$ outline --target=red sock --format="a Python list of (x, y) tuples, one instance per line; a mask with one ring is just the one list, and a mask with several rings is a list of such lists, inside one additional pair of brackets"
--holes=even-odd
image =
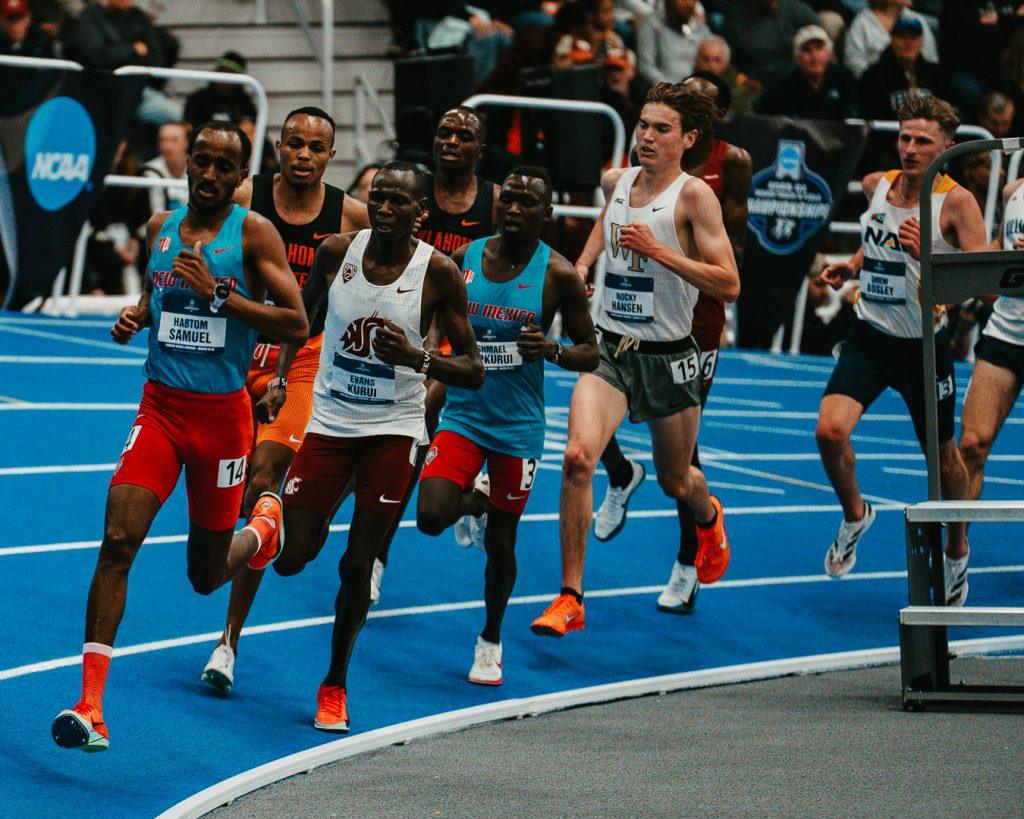
[(113, 650), (112, 647), (97, 643), (86, 643), (83, 648), (83, 679), (82, 698), (74, 710), (79, 711), (87, 715), (94, 712), (99, 718), (102, 713), (102, 701)]

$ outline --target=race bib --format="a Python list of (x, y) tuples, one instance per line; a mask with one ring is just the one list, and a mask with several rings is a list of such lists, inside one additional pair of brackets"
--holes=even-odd
[(352, 357), (336, 353), (332, 370), (329, 392), (333, 397), (353, 403), (377, 405), (395, 403), (395, 370), (393, 366), (372, 362), (365, 359)]
[(683, 358), (672, 362), (671, 366), (673, 377), (673, 383), (678, 384), (684, 384), (699, 378), (701, 375), (700, 355), (696, 352), (692, 352)]
[(714, 376), (716, 369), (719, 349), (713, 350), (701, 353), (700, 358), (701, 380), (705, 382), (710, 381)]
[(609, 273), (605, 276), (603, 308), (610, 318), (627, 323), (650, 323), (654, 321), (654, 279), (649, 276), (627, 276)]
[(868, 301), (886, 304), (904, 304), (906, 300), (906, 268), (904, 263), (874, 259), (865, 257), (860, 275), (861, 289), (861, 297)]
[(158, 342), (163, 350), (199, 354), (218, 354), (224, 351), (228, 318), (216, 315), (211, 311), (209, 302), (187, 293), (166, 293), (163, 298), (158, 335)]
[(481, 358), (486, 371), (508, 371), (521, 369), (523, 362), (515, 341), (493, 342), (478, 341), (478, 345)]

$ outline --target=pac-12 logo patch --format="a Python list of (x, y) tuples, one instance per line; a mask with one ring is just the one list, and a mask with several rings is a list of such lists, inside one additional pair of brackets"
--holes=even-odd
[(344, 285), (350, 282), (356, 273), (356, 265), (349, 263), (344, 265), (342, 272), (342, 279)]
[(475, 276), (475, 272), (472, 268), (467, 268), (463, 270), (464, 283), (470, 284), (473, 280)]
[(171, 243), (171, 239), (169, 236), (165, 236), (160, 239), (157, 248), (159, 252), (166, 252), (169, 248)]
[(437, 446), (431, 446), (425, 458), (424, 465), (429, 465), (436, 457), (438, 453), (438, 449)]

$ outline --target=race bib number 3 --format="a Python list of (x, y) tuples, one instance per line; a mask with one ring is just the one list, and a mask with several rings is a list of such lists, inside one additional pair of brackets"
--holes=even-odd
[(906, 300), (906, 274), (905, 265), (901, 262), (895, 262), (865, 258), (860, 275), (862, 298), (872, 302), (890, 304), (904, 304)]
[(605, 278), (603, 308), (610, 318), (627, 323), (651, 323), (654, 319), (654, 279), (648, 276), (626, 276), (609, 273)]
[(229, 488), (237, 486), (245, 479), (246, 455), (236, 459), (226, 459), (219, 461), (217, 483), (217, 488)]
[(671, 366), (673, 377), (673, 383), (678, 384), (684, 384), (699, 378), (701, 374), (700, 358), (698, 352), (692, 352), (683, 358), (672, 362)]
[(186, 294), (169, 293), (164, 296), (158, 331), (158, 341), (163, 349), (195, 354), (209, 354), (222, 352), (225, 346), (227, 323), (227, 318), (213, 315), (210, 310), (210, 303)]

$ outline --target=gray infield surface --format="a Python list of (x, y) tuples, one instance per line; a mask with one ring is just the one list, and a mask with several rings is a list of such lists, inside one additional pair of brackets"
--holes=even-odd
[[(898, 666), (741, 684), (617, 702), (489, 725), (393, 747), (317, 769), (257, 791), (212, 814), (217, 817), (348, 816), (791, 816), (1024, 817), (1024, 713), (902, 712)], [(952, 665), (954, 679), (988, 683), (1024, 681), (1024, 660), (962, 660)]]

